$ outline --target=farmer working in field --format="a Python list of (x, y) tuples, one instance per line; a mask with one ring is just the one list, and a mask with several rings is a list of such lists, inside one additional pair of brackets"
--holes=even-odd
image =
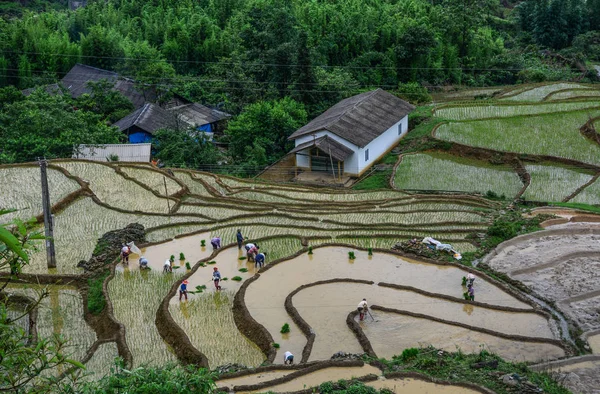
[(255, 261), (255, 258), (256, 256), (259, 252), (259, 247), (258, 245), (254, 245), (254, 246), (247, 250), (247, 261)]
[(163, 272), (165, 273), (172, 272), (172, 263), (174, 259), (170, 259), (166, 260), (163, 266)]
[(294, 358), (293, 354), (289, 351), (286, 351), (284, 354), (284, 364), (293, 364)]
[(182, 299), (182, 296), (186, 296), (185, 297), (186, 302), (188, 298), (187, 285), (190, 283), (186, 280), (183, 280), (182, 284), (180, 285), (179, 294), (179, 301), (183, 300)]
[(474, 283), (475, 278), (476, 278), (474, 274), (470, 272), (469, 272), (467, 276), (467, 284), (472, 286)]
[(468, 296), (471, 301), (474, 301), (474, 286), (471, 284), (470, 283), (467, 287), (468, 291), (467, 289)]
[(255, 264), (255, 268), (260, 268), (264, 265), (266, 253), (264, 253), (260, 252), (262, 253), (257, 253), (255, 257), (254, 256)]
[(144, 269), (148, 268), (148, 260), (143, 256), (141, 256), (140, 260), (139, 258), (139, 263), (140, 269)]
[(220, 290), (221, 288), (221, 286), (219, 284), (219, 283), (221, 279), (221, 275), (217, 267), (214, 267), (213, 270), (213, 276), (212, 278), (215, 285), (216, 290)]
[(368, 306), (367, 302), (365, 298), (363, 298), (363, 299), (358, 305), (357, 309), (359, 313), (359, 320), (362, 321), (364, 320), (365, 315), (368, 311)]
[(238, 247), (238, 249), (241, 249), (244, 239), (243, 235), (242, 237), (241, 229), (238, 229), (237, 232), (236, 236)]
[(221, 238), (217, 236), (211, 239), (211, 244), (214, 250), (221, 248)]
[(122, 263), (124, 264), (128, 264), (129, 260), (129, 256), (131, 252), (129, 246), (125, 245), (124, 244), (121, 250)]

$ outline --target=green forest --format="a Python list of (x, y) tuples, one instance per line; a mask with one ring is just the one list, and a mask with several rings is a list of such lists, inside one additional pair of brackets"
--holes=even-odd
[[(573, 79), (587, 83), (598, 78), (590, 63), (600, 61), (600, 0), (342, 0), (157, 0), (151, 1), (129, 0), (88, 1), (86, 6), (71, 12), (66, 1), (24, 1), (3, 3), (0, 25), (0, 86), (12, 86), (22, 89), (50, 84), (60, 80), (76, 62), (114, 71), (165, 93), (176, 93), (190, 100), (221, 108), (234, 115), (262, 116), (269, 112), (289, 132), (345, 97), (377, 87), (390, 91), (416, 104), (430, 100), (428, 92), (459, 86), (475, 87)], [(249, 150), (235, 145), (233, 151), (246, 153), (232, 158), (234, 163), (264, 166), (279, 158), (286, 149), (284, 137), (266, 134), (258, 137)], [(208, 152), (203, 163), (191, 162), (181, 164), (194, 167), (218, 161), (214, 152)], [(0, 145), (1, 162), (12, 162), (16, 154)], [(0, 112), (0, 130), (5, 131), (12, 115)], [(97, 116), (89, 115), (88, 127), (97, 127)], [(3, 101), (0, 105), (11, 110), (11, 102)], [(233, 120), (233, 134), (239, 133)], [(110, 143), (117, 137), (109, 135)]]

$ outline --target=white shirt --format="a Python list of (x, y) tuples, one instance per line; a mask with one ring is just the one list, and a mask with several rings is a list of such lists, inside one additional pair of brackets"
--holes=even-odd
[(294, 356), (293, 355), (290, 351), (286, 351), (284, 354), (284, 359), (286, 359), (290, 356)]
[(358, 305), (358, 307), (363, 308), (367, 308), (367, 302), (363, 300), (364, 301), (361, 301)]
[(170, 268), (170, 264), (171, 266), (170, 260), (166, 260), (164, 264), (164, 266), (169, 266)]
[(249, 243), (244, 246), (248, 249), (253, 249), (251, 248), (255, 247), (255, 244)]
[(127, 246), (123, 246), (122, 248), (122, 252), (124, 253), (128, 253), (129, 252), (129, 248)]
[(471, 280), (472, 279), (474, 280), (475, 279), (475, 275), (471, 273), (470, 272), (467, 276), (467, 279)]

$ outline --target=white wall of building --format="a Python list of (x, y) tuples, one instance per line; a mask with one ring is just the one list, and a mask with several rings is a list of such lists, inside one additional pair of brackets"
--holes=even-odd
[[(358, 173), (360, 173), (369, 167), (394, 146), (397, 145), (400, 140), (408, 131), (408, 116), (406, 116), (391, 127), (363, 148), (359, 148), (357, 153), (353, 154), (358, 157)], [(369, 159), (365, 161), (365, 151), (369, 150)]]
[[(363, 148), (361, 148), (338, 136), (326, 130), (319, 131), (309, 135), (302, 136), (295, 140), (296, 146), (326, 135), (349, 148), (355, 153), (348, 157), (344, 162), (344, 173), (352, 175), (358, 175), (369, 167), (394, 146), (398, 143), (401, 138), (408, 132), (408, 116), (406, 116), (382, 134)], [(308, 156), (309, 148), (296, 154), (296, 166), (304, 168), (310, 168), (310, 160)], [(368, 160), (365, 160), (365, 152), (369, 150)]]

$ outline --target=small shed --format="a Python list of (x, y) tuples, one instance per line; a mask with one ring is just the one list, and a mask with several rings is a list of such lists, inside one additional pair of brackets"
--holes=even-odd
[(295, 156), (296, 168), (306, 172), (331, 174), (332, 178), (353, 177), (360, 176), (378, 160), (391, 150), (408, 131), (408, 115), (415, 107), (409, 103), (380, 88), (354, 96), (341, 101), (292, 134), (289, 139), (295, 141), (295, 148), (291, 151)]
[(118, 161), (127, 162), (142, 162), (146, 163), (150, 162), (151, 156), (151, 143), (141, 143), (139, 144), (110, 144), (88, 145), (79, 145), (73, 154), (73, 158), (84, 159), (96, 161), (110, 161), (111, 158), (118, 157)]
[(221, 111), (196, 103), (189, 103), (169, 108), (167, 110), (178, 115), (177, 117), (191, 126), (210, 135), (221, 130), (224, 126), (223, 122), (231, 117), (231, 115)]

